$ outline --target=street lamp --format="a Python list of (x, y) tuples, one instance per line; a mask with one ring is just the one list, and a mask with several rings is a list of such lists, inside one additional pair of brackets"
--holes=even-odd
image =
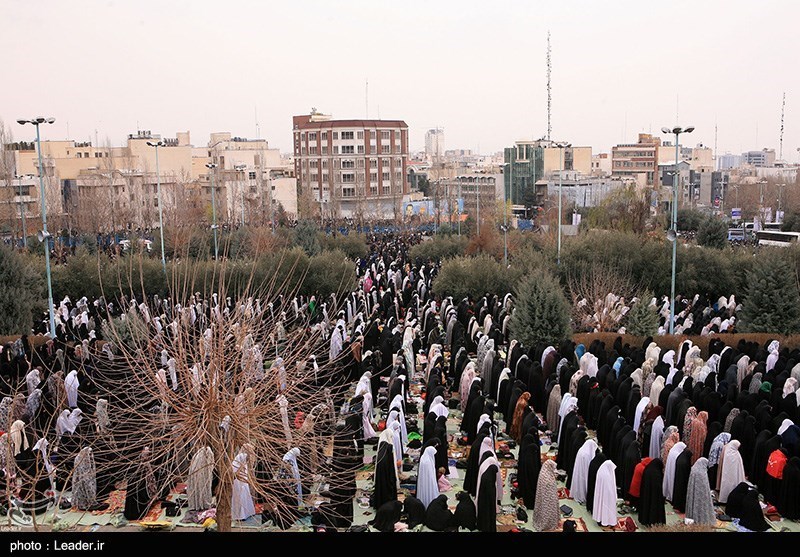
[(147, 141), (147, 145), (155, 148), (156, 162), (157, 193), (158, 197), (159, 221), (160, 234), (161, 252), (162, 267), (165, 277), (167, 274), (166, 267), (164, 241), (163, 214), (163, 207), (160, 180), (159, 158), (158, 153), (158, 147), (164, 146), (164, 142), (160, 140), (156, 141)]
[(39, 173), (40, 196), (42, 228), (38, 235), (41, 241), (46, 242), (44, 247), (46, 264), (46, 274), (48, 290), (48, 301), (49, 315), (50, 335), (52, 339), (56, 339), (54, 307), (52, 289), (51, 269), (50, 260), (50, 248), (49, 241), (50, 235), (47, 230), (46, 212), (46, 204), (44, 188), (44, 173), (40, 134), (40, 125), (44, 123), (51, 124), (55, 123), (55, 118), (51, 117), (46, 118), (42, 116), (30, 119), (18, 119), (17, 123), (21, 125), (30, 124), (34, 125), (36, 129), (36, 133)]
[(673, 181), (673, 193), (672, 224), (668, 234), (668, 238), (672, 243), (671, 293), (670, 304), (670, 313), (669, 334), (674, 335), (675, 307), (676, 258), (677, 256), (677, 211), (678, 197), (679, 169), (679, 135), (682, 133), (691, 133), (695, 129), (692, 125), (685, 128), (675, 127), (671, 129), (667, 127), (662, 127), (661, 131), (666, 134), (673, 133), (675, 136), (675, 165)]
[(214, 170), (219, 166), (215, 163), (208, 163), (205, 165), (210, 171), (211, 192), (212, 198), (212, 216), (213, 222), (211, 227), (213, 231), (214, 240), (215, 260), (218, 260), (218, 246), (217, 227), (215, 197)]
[(562, 198), (563, 176), (563, 169), (562, 169), (565, 149), (571, 147), (571, 143), (556, 143), (554, 144), (559, 150), (559, 158), (560, 162), (559, 167), (558, 214), (558, 224), (557, 247), (557, 265), (560, 265), (560, 261), (562, 228)]
[(22, 200), (22, 184), (23, 176), (18, 176), (19, 182), (19, 193), (20, 203), (19, 201), (22, 229), (23, 243), (23, 247), (27, 249), (27, 237), (26, 212), (26, 207)]
[[(508, 255), (507, 232), (508, 228), (507, 213), (507, 191), (505, 185), (505, 181), (504, 179), (503, 195), (504, 207), (503, 205), (504, 223), (503, 227), (504, 237), (504, 266), (508, 268)], [(513, 163), (503, 163), (501, 166), (509, 168), (509, 188), (513, 183)]]
[(234, 168), (237, 172), (242, 172), (242, 180), (239, 182), (241, 190), (240, 192), (241, 204), (241, 224), (243, 228), (245, 225), (245, 214), (244, 191), (244, 172), (246, 169), (246, 165), (235, 165)]

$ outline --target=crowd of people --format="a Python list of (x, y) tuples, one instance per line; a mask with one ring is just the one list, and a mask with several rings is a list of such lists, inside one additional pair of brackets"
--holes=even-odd
[[(705, 355), (690, 340), (664, 352), (652, 338), (634, 347), (619, 337), (611, 347), (602, 343), (523, 346), (508, 329), (515, 302), (512, 293), (457, 300), (432, 293), (438, 262), (412, 260), (409, 251), (421, 236), (387, 233), (370, 236), (369, 254), (357, 261), (358, 288), (339, 296), (202, 296), (198, 291), (180, 300), (167, 297), (61, 300), (56, 309), (56, 338), (47, 337), (48, 317), (34, 324), (32, 333), (1, 347), (0, 372), (4, 397), (0, 403), (0, 464), (10, 496), (5, 505), (27, 514), (42, 513), (56, 504), (83, 511), (103, 512), (113, 491), (125, 488), (124, 517), (140, 521), (157, 500), (169, 511), (168, 495), (183, 482), (191, 518), (200, 523), (211, 517), (220, 497), (214, 447), (185, 447), (185, 453), (142, 442), (140, 432), (123, 424), (138, 412), (171, 416), (179, 412), (179, 399), (217, 388), (204, 366), (212, 349), (230, 355), (247, 379), (233, 388), (240, 405), (274, 381), (287, 442), (297, 430), (316, 428), (319, 454), (290, 445), (275, 469), (266, 469), (252, 444), (244, 442), (234, 451), (231, 513), (234, 521), (249, 521), (266, 498), (251, 478), (282, 478), (290, 489), (281, 493), (282, 509), (263, 508), (261, 519), (287, 529), (306, 513), (319, 529), (356, 527), (357, 492), (365, 492), (375, 513), (369, 527), (383, 531), (415, 529), (496, 531), (502, 500), (516, 501), (521, 527), (541, 531), (574, 528), (568, 505), (583, 505), (599, 527), (615, 527), (625, 515), (646, 528), (665, 523), (667, 503), (693, 523), (715, 527), (719, 520), (732, 520), (742, 530), (770, 529), (764, 515), (800, 518), (800, 429), (797, 425), (800, 353), (771, 342), (765, 346), (745, 341), (727, 346), (724, 333), (734, 331), (736, 299), (709, 300), (698, 296), (679, 301), (676, 333), (714, 336)], [(148, 353), (133, 356), (156, 361), (153, 391), (114, 393), (113, 386), (130, 374), (131, 355), (117, 338), (104, 338), (112, 321), (143, 321)], [(305, 365), (328, 372), (310, 387), (327, 389), (324, 402), (308, 407), (280, 396)], [(288, 361), (287, 339), (298, 330), (319, 341), (300, 362)], [(243, 320), (269, 323), (269, 334), (255, 338), (237, 332)], [(355, 472), (374, 455), (370, 482), (359, 489)], [(314, 482), (324, 503), (309, 507), (305, 498)], [(174, 347), (188, 335), (192, 358), (177, 355)], [(219, 334), (214, 323), (232, 324), (230, 334)], [(234, 428), (228, 414), (218, 427)], [(660, 308), (662, 331), (669, 313)]]

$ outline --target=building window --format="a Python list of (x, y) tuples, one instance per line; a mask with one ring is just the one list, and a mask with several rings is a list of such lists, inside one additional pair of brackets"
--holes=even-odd
[(333, 153), (334, 155), (338, 154), (338, 146), (334, 146), (333, 149)]
[(355, 188), (351, 186), (349, 187), (343, 187), (342, 190), (342, 197), (355, 197)]
[(352, 131), (345, 131), (341, 132), (341, 139), (344, 140), (350, 140), (354, 139), (354, 132)]
[(341, 153), (344, 154), (353, 154), (355, 153), (353, 145), (343, 145), (341, 148)]
[(326, 160), (322, 160), (322, 169), (327, 169), (328, 167), (328, 161)]
[(390, 173), (389, 171), (385, 171), (382, 173), (382, 177), (383, 181), (389, 181), (390, 179)]
[(313, 182), (317, 182), (318, 180), (318, 175), (316, 172), (310, 174), (310, 180)]
[(381, 139), (384, 140), (389, 140), (390, 138), (390, 131), (382, 131), (381, 134)]
[(387, 170), (389, 169), (391, 161), (392, 160), (388, 158), (384, 158), (381, 162), (382, 162), (382, 167)]
[(395, 144), (394, 147), (394, 153), (396, 154), (400, 154), (401, 152), (401, 147), (399, 144)]
[(342, 182), (345, 183), (353, 183), (355, 180), (355, 175), (352, 173), (342, 173)]
[(301, 153), (302, 155), (306, 155), (306, 148), (304, 145), (301, 150)]
[(358, 131), (357, 134), (357, 139), (363, 139), (364, 137), (364, 132), (362, 131)]
[(370, 173), (370, 182), (373, 183), (377, 183), (378, 181), (378, 176), (377, 172), (373, 172), (375, 173)]
[(377, 169), (378, 167), (378, 163), (377, 159), (370, 159), (370, 168), (373, 169)]
[(357, 152), (360, 154), (364, 154), (365, 150), (365, 149), (364, 145), (358, 145), (357, 148)]
[(383, 193), (383, 195), (389, 195), (391, 191), (391, 188), (389, 184), (384, 184), (382, 189)]
[(317, 147), (315, 146), (310, 146), (309, 149), (309, 154), (312, 155), (316, 155), (317, 153)]
[(345, 169), (350, 169), (355, 168), (355, 162), (351, 159), (346, 159), (342, 161), (342, 168)]
[(309, 132), (308, 137), (309, 141), (316, 141), (317, 136), (316, 132)]
[(390, 152), (390, 145), (386, 144), (385, 144), (380, 147), (382, 147), (381, 152), (383, 154), (389, 154)]
[(82, 153), (80, 152), (76, 152), (77, 158), (82, 158)]
[(248, 176), (250, 180), (255, 180), (256, 178), (256, 172), (254, 171), (252, 171), (248, 173)]
[(328, 180), (328, 173), (323, 172), (322, 175), (322, 180), (323, 182), (327, 182)]
[(401, 133), (399, 130), (395, 130), (395, 142), (398, 143), (400, 142), (401, 138)]
[(371, 140), (375, 140), (376, 138), (376, 131), (374, 130), (370, 130), (370, 138)]
[(323, 155), (327, 155), (328, 153), (328, 149), (327, 145), (323, 145), (322, 147), (321, 145), (321, 154)]
[(378, 189), (377, 184), (372, 184), (370, 187), (370, 194), (373, 195), (377, 195), (378, 193)]
[(363, 169), (365, 166), (364, 160), (365, 159), (361, 158), (357, 160), (357, 167)]
[(309, 164), (311, 168), (317, 168), (318, 166), (318, 161), (316, 160), (311, 160)]
[(338, 132), (332, 132), (332, 139), (334, 140), (338, 140)]
[(321, 132), (321, 140), (327, 140), (328, 133), (326, 132)]

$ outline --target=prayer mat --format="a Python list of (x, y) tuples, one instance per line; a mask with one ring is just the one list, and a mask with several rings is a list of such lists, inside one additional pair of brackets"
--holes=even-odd
[(516, 527), (517, 525), (516, 520), (516, 514), (501, 514), (497, 516), (497, 524)]
[(145, 517), (138, 521), (133, 521), (133, 523), (152, 522), (157, 522), (162, 512), (161, 503), (160, 501), (156, 501), (148, 512)]
[(576, 524), (576, 532), (589, 532), (585, 522), (583, 518), (571, 517), (569, 518), (564, 518), (559, 521), (559, 526), (557, 531), (563, 531), (563, 527), (566, 520), (573, 520)]
[(355, 477), (357, 481), (360, 480), (364, 481), (369, 480), (371, 479), (373, 475), (373, 471), (371, 470), (359, 470), (361, 471), (357, 471)]
[(125, 504), (126, 490), (114, 490), (109, 495), (105, 502), (109, 505), (107, 509), (100, 511), (91, 511), (92, 515), (112, 514), (123, 508)]
[(559, 487), (558, 490), (558, 499), (572, 499), (570, 495), (569, 490), (565, 487)]
[(517, 460), (511, 459), (505, 459), (500, 461), (500, 464), (501, 468), (516, 468), (517, 466)]

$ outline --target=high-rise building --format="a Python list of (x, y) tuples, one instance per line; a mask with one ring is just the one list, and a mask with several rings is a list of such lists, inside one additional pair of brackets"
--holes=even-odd
[(774, 166), (776, 155), (774, 149), (764, 149), (760, 151), (749, 151), (742, 154), (742, 163), (751, 165), (757, 167), (769, 167)]
[(639, 133), (637, 143), (629, 144), (622, 144), (612, 147), (612, 176), (619, 177), (632, 177), (641, 186), (655, 187), (659, 186), (658, 179), (658, 149), (661, 144), (661, 139), (650, 134)]
[(295, 170), (298, 186), (298, 208), (301, 213), (314, 210), (314, 204), (318, 204), (324, 215), (334, 217), (350, 217), (359, 216), (385, 218), (398, 215), (402, 208), (402, 198), (408, 191), (406, 176), (408, 160), (408, 126), (403, 120), (336, 120), (313, 110), (311, 115), (293, 116), (293, 146)]
[(435, 128), (427, 130), (425, 138), (425, 153), (426, 157), (430, 162), (437, 163), (441, 161), (445, 155), (444, 130), (441, 128)]

